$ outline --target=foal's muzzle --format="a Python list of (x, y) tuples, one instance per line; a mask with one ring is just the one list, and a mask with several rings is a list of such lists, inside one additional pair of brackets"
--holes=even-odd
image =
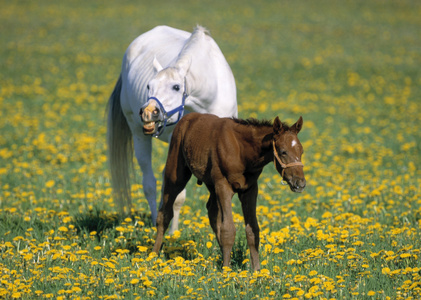
[(301, 193), (304, 189), (306, 186), (306, 179), (304, 178), (299, 178), (293, 177), (292, 180), (289, 180), (288, 183), (290, 187), (290, 189), (294, 192)]

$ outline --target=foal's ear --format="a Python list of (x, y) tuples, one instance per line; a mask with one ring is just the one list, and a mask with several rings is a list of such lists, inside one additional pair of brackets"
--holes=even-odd
[(191, 57), (188, 55), (186, 55), (182, 57), (177, 61), (175, 66), (178, 70), (181, 76), (184, 77), (186, 76), (189, 70), (191, 63)]
[(157, 59), (155, 55), (153, 62), (153, 65), (156, 72), (160, 72), (163, 68)]
[(297, 134), (299, 133), (302, 128), (303, 123), (303, 119), (301, 115), (300, 117), (296, 123), (292, 126), (291, 125), (291, 130), (295, 132)]
[(273, 130), (275, 134), (278, 134), (283, 132), (282, 123), (277, 115), (276, 117), (273, 124)]

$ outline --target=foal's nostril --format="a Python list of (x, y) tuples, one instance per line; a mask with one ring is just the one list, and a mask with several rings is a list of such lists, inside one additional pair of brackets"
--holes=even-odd
[(297, 185), (301, 188), (305, 188), (306, 184), (306, 180), (304, 179), (300, 179), (297, 183)]
[(293, 181), (293, 186), (297, 189), (304, 189), (306, 185), (306, 180), (302, 178), (295, 178), (297, 179)]

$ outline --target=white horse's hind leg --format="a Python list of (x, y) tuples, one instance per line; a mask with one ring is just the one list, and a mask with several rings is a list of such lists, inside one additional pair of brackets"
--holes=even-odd
[(156, 179), (153, 172), (152, 165), (152, 141), (151, 137), (147, 137), (143, 138), (143, 136), (140, 138), (135, 136), (133, 140), (134, 143), (135, 155), (141, 169), (143, 178), (142, 180), (143, 188), (144, 193), (149, 205), (151, 212), (152, 221), (154, 226), (156, 225), (157, 212), (156, 201)]
[(173, 205), (173, 210), (174, 214), (171, 225), (169, 233), (173, 235), (174, 231), (178, 230), (179, 219), (180, 211), (182, 206), (185, 201), (186, 195), (186, 189), (184, 189), (177, 197)]

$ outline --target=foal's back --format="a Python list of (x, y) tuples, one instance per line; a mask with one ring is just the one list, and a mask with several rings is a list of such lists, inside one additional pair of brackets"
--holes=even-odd
[(234, 169), (236, 162), (239, 158), (239, 142), (236, 135), (236, 131), (233, 129), (236, 124), (231, 118), (220, 118), (214, 115), (210, 114), (189, 113), (181, 119), (174, 131), (170, 149), (170, 153), (181, 151), (186, 164), (194, 175), (201, 181), (210, 184), (223, 177), (222, 171), (227, 168)]

